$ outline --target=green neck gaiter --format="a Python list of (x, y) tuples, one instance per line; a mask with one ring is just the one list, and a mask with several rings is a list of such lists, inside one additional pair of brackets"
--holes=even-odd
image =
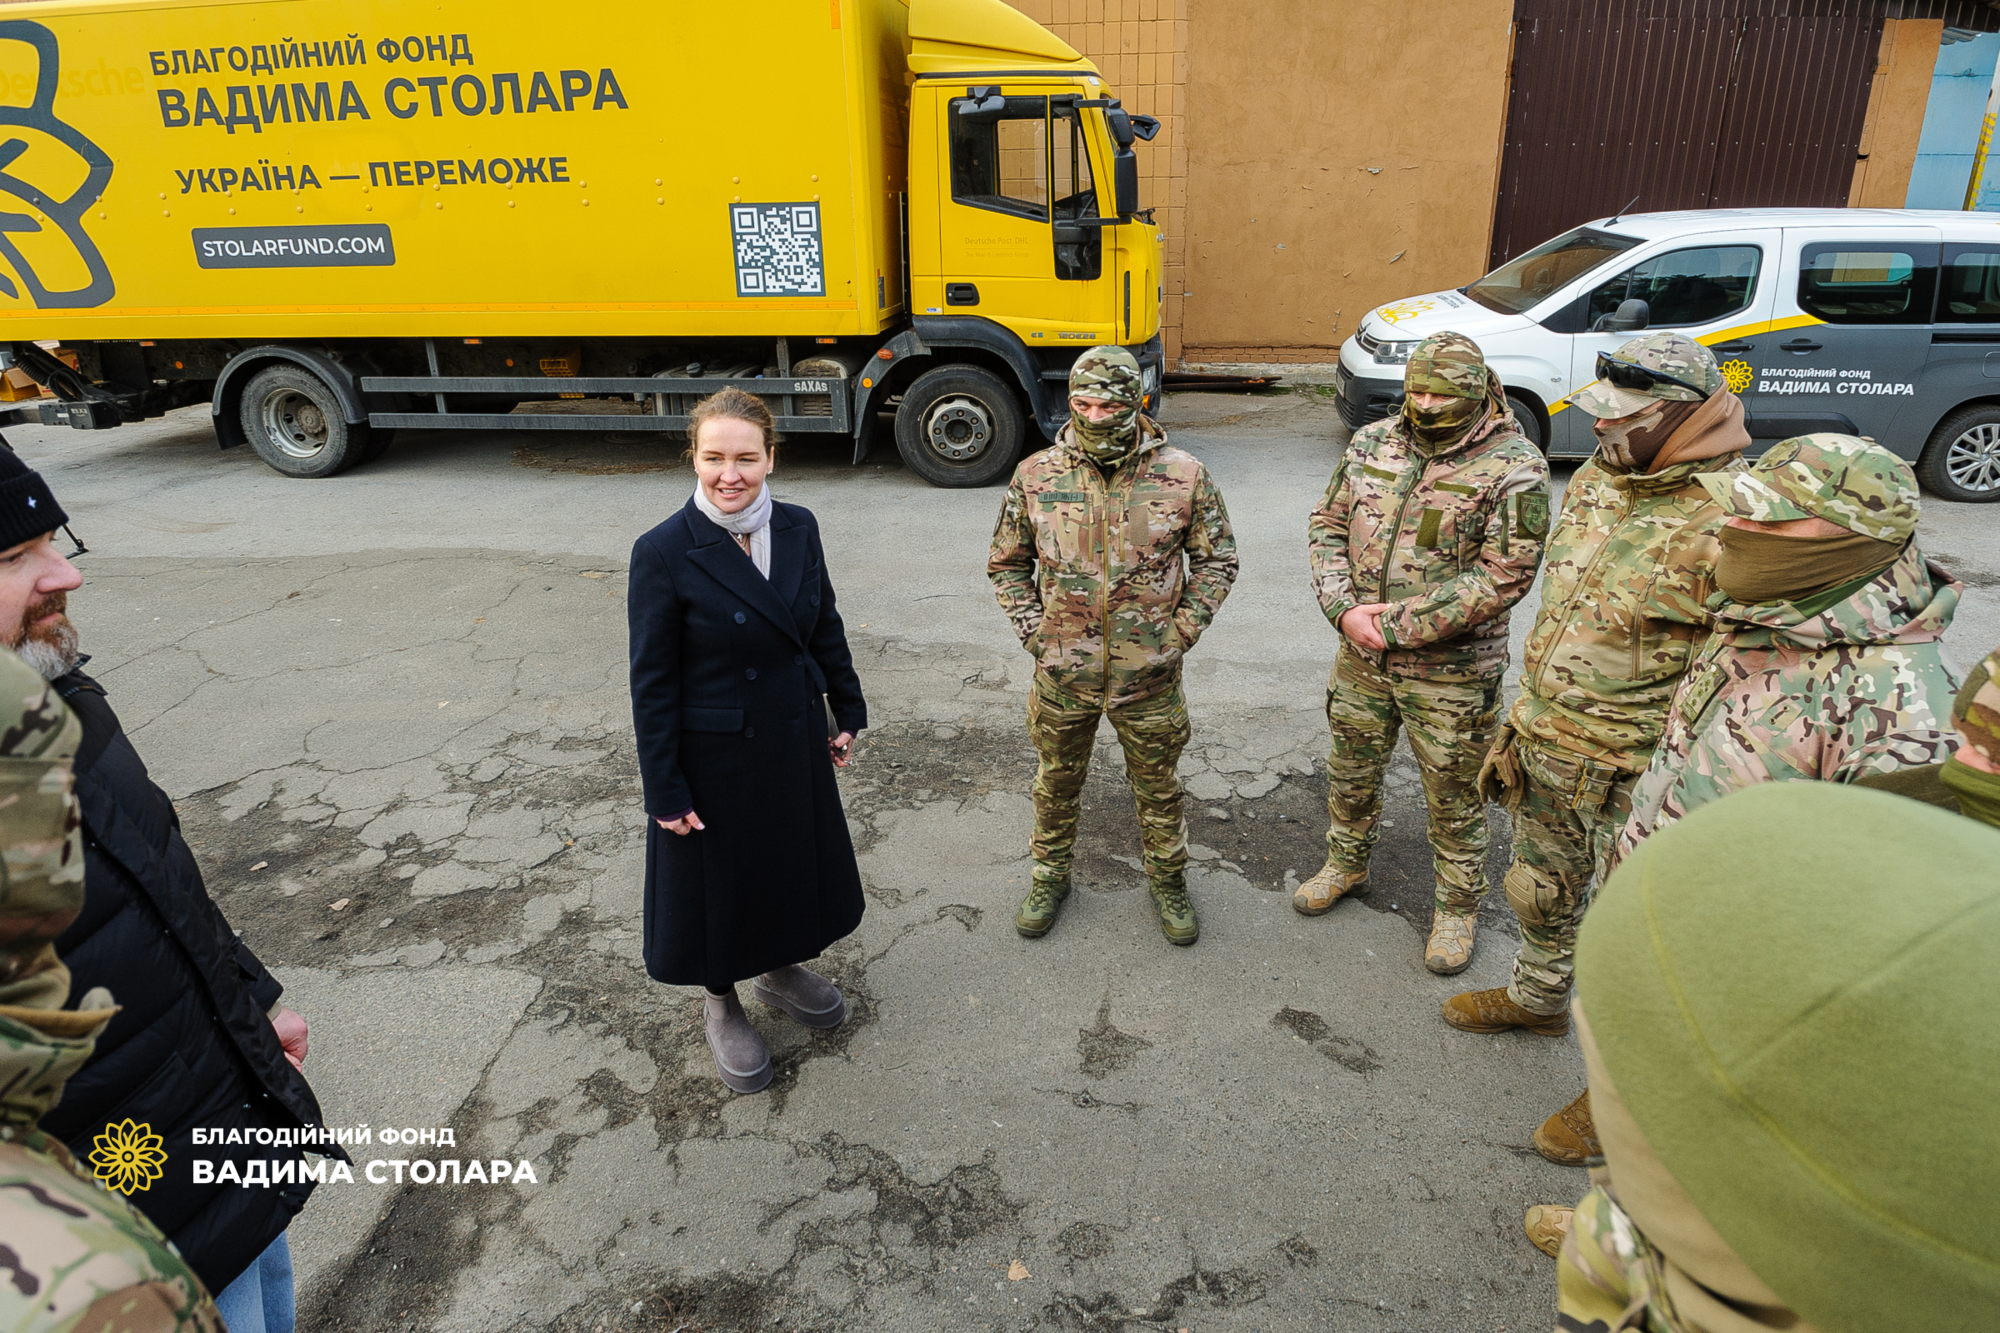
[(1072, 435), (1078, 447), (1091, 461), (1107, 471), (1116, 468), (1134, 452), (1138, 443), (1137, 406), (1122, 407), (1110, 417), (1094, 422), (1081, 414), (1073, 412), (1071, 419)]
[(1722, 553), (1716, 565), (1716, 585), (1732, 600), (1741, 604), (1793, 602), (1878, 574), (1900, 555), (1904, 544), (1847, 532), (1838, 537), (1791, 537), (1725, 526), (1719, 531)]
[(1957, 797), (1961, 811), (1966, 816), (1993, 827), (2000, 827), (2000, 774), (1988, 773), (1967, 765), (1955, 755), (1940, 768), (1939, 778)]
[(1406, 397), (1402, 407), (1402, 419), (1416, 441), (1426, 452), (1435, 453), (1455, 443), (1475, 424), (1486, 404), (1484, 398), (1452, 398), (1445, 406), (1431, 410), (1419, 409), (1411, 398)]

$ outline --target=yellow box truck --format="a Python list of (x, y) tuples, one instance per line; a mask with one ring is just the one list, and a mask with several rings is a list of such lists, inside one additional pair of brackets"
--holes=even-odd
[[(1066, 416), (1064, 377), (1083, 348), (1121, 343), (1139, 355), (1150, 394), (1160, 380), (1161, 237), (1140, 201), (1134, 145), (1158, 125), (1124, 110), (1087, 59), (1000, 0), (766, 0), (751, 6), (680, 0), (603, 0), (565, 10), (514, 0), (63, 0), (7, 6), (0, 28), (0, 357), (56, 395), (4, 415), (101, 429), (206, 399), (223, 447), (245, 442), (287, 476), (328, 477), (380, 453), (394, 431), (425, 429), (681, 430), (694, 400), (728, 383), (768, 396), (784, 432), (847, 435), (859, 462), (884, 415), (911, 470), (942, 486), (1003, 480), (1031, 432), (1052, 433)], [(513, 411), (560, 395), (588, 400), (561, 414)]]

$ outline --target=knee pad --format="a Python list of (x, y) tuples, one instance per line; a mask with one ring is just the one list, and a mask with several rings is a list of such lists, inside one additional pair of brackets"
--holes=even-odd
[(1522, 924), (1528, 926), (1543, 926), (1559, 922), (1563, 914), (1564, 889), (1560, 881), (1516, 859), (1502, 881), (1505, 895)]

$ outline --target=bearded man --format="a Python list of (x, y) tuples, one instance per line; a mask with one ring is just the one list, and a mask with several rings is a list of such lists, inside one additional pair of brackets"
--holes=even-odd
[[(166, 1155), (164, 1175), (128, 1196), (172, 1241), (211, 1292), (228, 1326), (288, 1333), (292, 1326), (292, 1270), (285, 1230), (314, 1187), (297, 1179), (298, 1147), (255, 1146), (257, 1131), (295, 1130), (321, 1122), (319, 1105), (300, 1071), (307, 1044), (306, 1023), (278, 1002), (283, 989), (236, 934), (209, 896), (170, 799), (150, 778), (98, 682), (84, 672), (79, 635), (66, 616), (68, 593), (83, 585), (82, 575), (53, 543), (69, 519), (43, 479), (0, 440), (0, 639), (49, 681), (83, 726), (73, 771), (84, 836), (83, 910), (55, 942), (80, 998), (99, 986), (113, 988), (120, 1010), (98, 1035), (93, 1056), (70, 1078), (59, 1105), (42, 1117), (42, 1128), (87, 1160), (99, 1134), (128, 1120), (159, 1135)], [(254, 1160), (260, 1177), (286, 1175), (293, 1183), (252, 1188), (239, 1183)], [(195, 1160), (204, 1159), (221, 1179), (194, 1182)]]

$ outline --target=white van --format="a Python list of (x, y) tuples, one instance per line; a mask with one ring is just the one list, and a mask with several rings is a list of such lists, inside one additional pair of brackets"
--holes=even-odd
[(1760, 449), (1782, 438), (1820, 429), (1868, 436), (1914, 462), (1925, 488), (1952, 501), (2000, 501), (2000, 216), (1985, 213), (1856, 209), (1744, 209), (1630, 215), (1586, 224), (1523, 254), (1468, 287), (1409, 298), (1373, 309), (1342, 347), (1337, 375), (1340, 413), (1351, 429), (1400, 409), (1403, 368), (1414, 345), (1428, 334), (1452, 329), (1475, 340), (1501, 378), (1523, 427), (1553, 457), (1585, 457), (1596, 447), (1587, 415), (1569, 409), (1570, 398), (1593, 381), (1595, 358), (1645, 329), (1681, 331), (1711, 348), (1746, 406), (1750, 431)]

